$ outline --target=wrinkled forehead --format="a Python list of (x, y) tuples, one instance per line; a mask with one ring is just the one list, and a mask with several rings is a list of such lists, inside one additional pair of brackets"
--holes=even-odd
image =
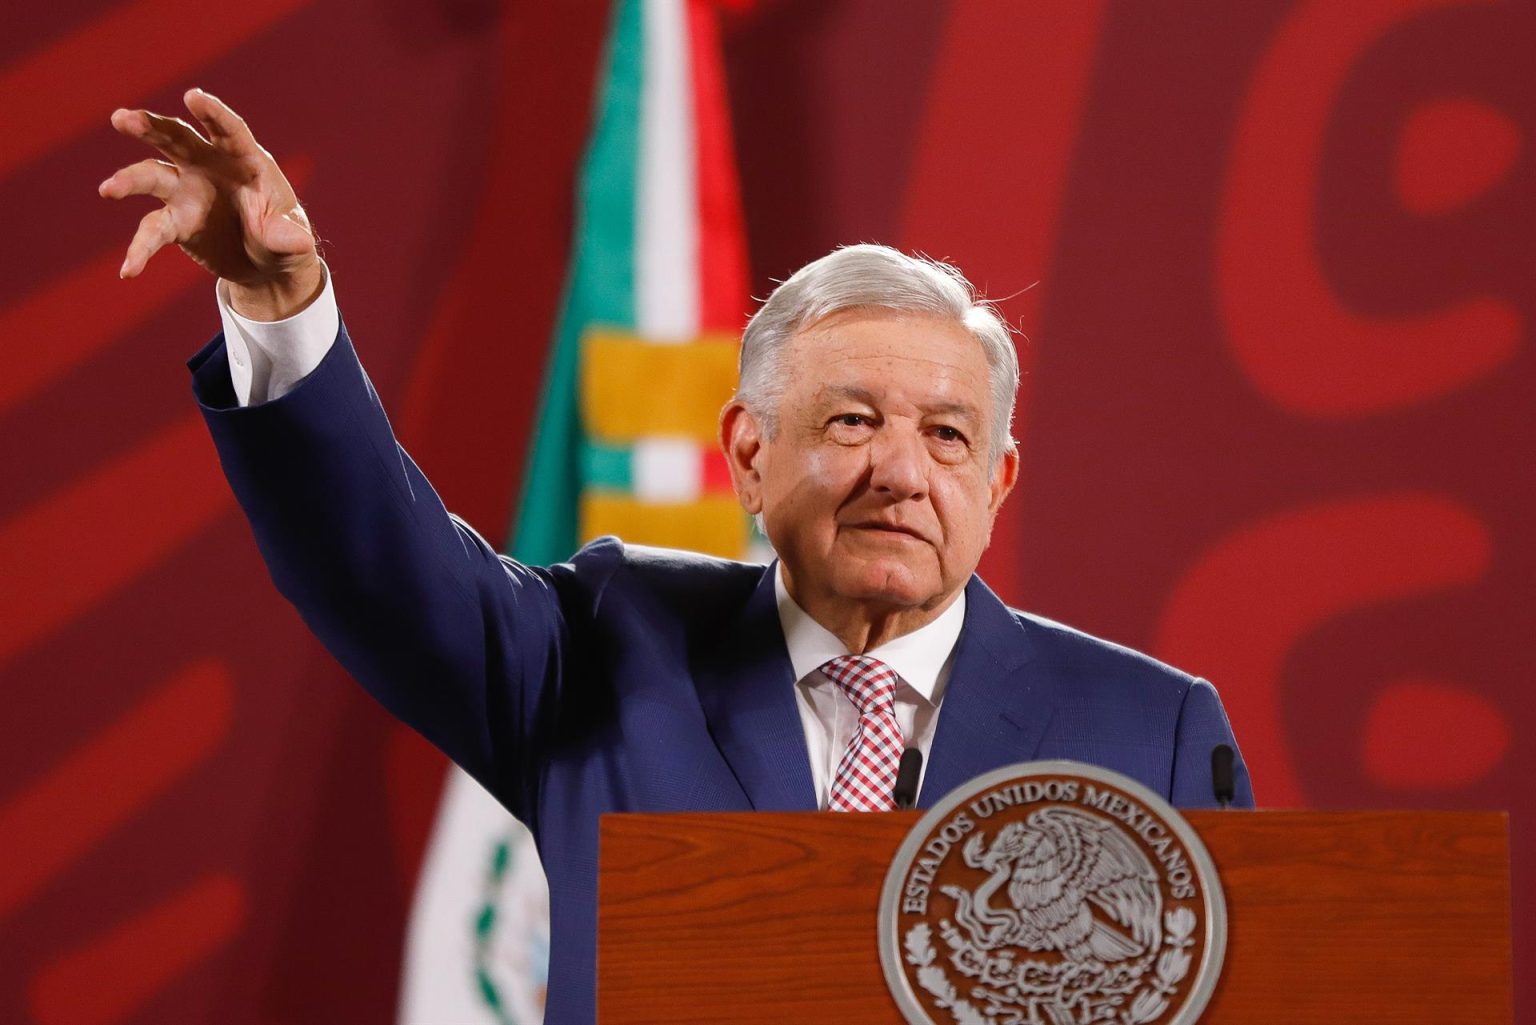
[(913, 401), (920, 398), (927, 404), (985, 408), (990, 389), (988, 364), (982, 344), (963, 324), (952, 318), (917, 312), (858, 307), (829, 315), (795, 332), (786, 348), (790, 391), (803, 400), (812, 395), (846, 394), (874, 398), (880, 393), (894, 388)]

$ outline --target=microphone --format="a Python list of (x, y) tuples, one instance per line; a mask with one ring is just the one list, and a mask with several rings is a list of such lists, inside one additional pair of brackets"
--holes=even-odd
[(1211, 752), (1212, 783), (1215, 798), (1220, 808), (1226, 809), (1235, 798), (1234, 765), (1234, 752), (1231, 746), (1224, 744), (1218, 744)]
[(906, 748), (901, 757), (896, 780), (893, 789), (893, 798), (898, 809), (910, 809), (915, 802), (923, 760), (922, 752), (916, 747)]

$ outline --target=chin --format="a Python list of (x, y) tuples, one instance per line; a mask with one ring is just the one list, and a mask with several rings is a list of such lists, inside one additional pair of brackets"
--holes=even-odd
[(914, 572), (912, 568), (902, 563), (894, 563), (883, 560), (874, 560), (860, 564), (847, 566), (841, 576), (839, 592), (851, 599), (907, 607), (922, 605), (934, 597), (939, 588), (936, 582), (925, 579), (925, 575)]

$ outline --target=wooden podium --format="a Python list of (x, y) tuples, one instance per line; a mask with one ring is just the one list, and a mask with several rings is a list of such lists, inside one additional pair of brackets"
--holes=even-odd
[[(1512, 1001), (1507, 817), (1500, 812), (1185, 812), (1215, 861), (1227, 899), (1229, 938), (1220, 982), (1200, 1022), (1216, 1025), (1510, 1025)], [(601, 828), (597, 1004), (599, 1025), (650, 1023), (903, 1023), (884, 981), (877, 951), (876, 909), (891, 859), (920, 812), (874, 814), (755, 813), (604, 816)]]

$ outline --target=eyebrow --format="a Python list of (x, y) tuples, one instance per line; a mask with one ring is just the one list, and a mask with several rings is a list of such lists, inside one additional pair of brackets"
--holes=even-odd
[[(921, 405), (924, 416), (941, 415), (956, 415), (979, 423), (980, 417), (978, 408), (970, 403), (957, 401)], [(840, 385), (832, 385), (827, 388), (825, 394), (828, 399), (847, 399), (873, 406), (878, 405), (875, 395), (867, 389), (856, 386)]]

